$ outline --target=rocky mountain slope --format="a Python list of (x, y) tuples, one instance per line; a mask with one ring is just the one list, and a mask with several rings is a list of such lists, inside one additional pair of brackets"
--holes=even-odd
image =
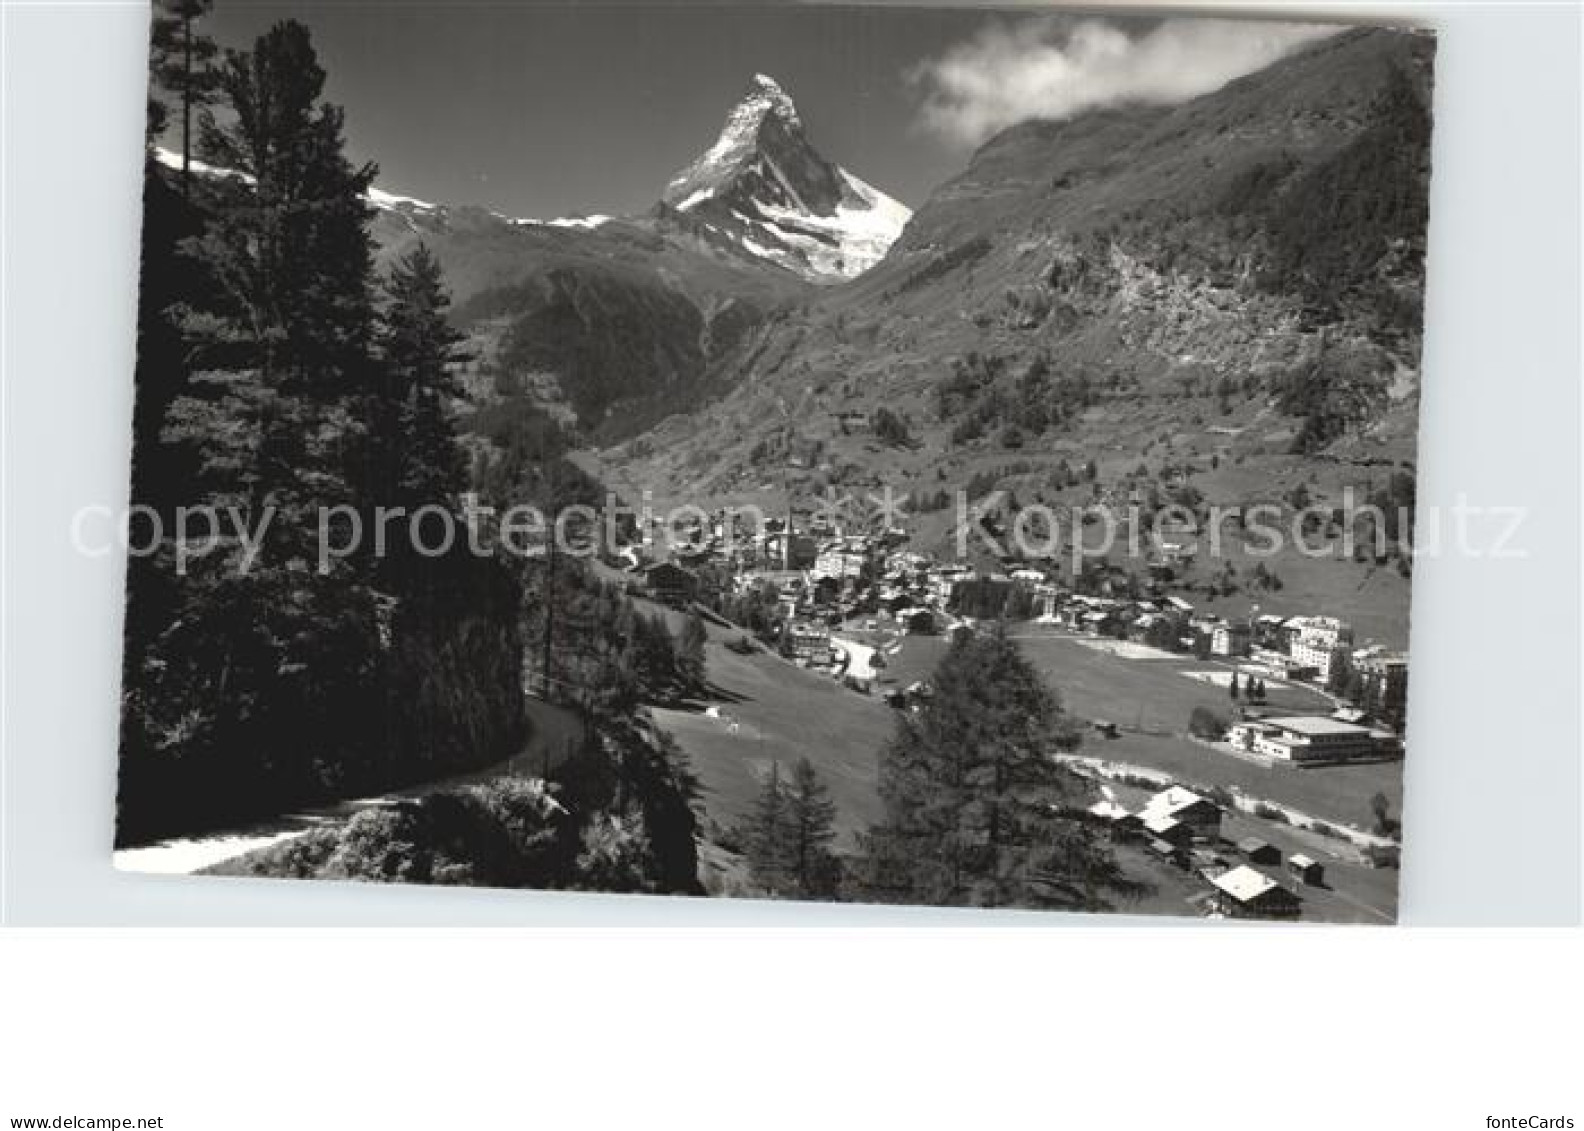
[(750, 327), (809, 288), (801, 279), (721, 241), (712, 241), (665, 220), (510, 221), (476, 208), (441, 208), (428, 211), (382, 209), (374, 228), (383, 258), (393, 258), (421, 240), (438, 254), (456, 300), (452, 319), (469, 334), (469, 383), (476, 400), (522, 396), (543, 404), (587, 436), (618, 440), (670, 413), (690, 408), (710, 393), (711, 368)]
[(386, 260), (422, 241), (438, 254), (457, 302), (454, 319), (470, 333), (475, 362), (470, 377), (475, 399), (527, 396), (596, 440), (615, 441), (723, 391), (721, 363), (748, 331), (782, 306), (803, 300), (812, 283), (853, 276), (879, 259), (908, 220), (907, 209), (825, 159), (811, 146), (791, 99), (771, 80), (759, 75), (747, 96), (732, 110), (718, 142), (670, 183), (652, 211), (637, 217), (572, 217), (546, 221), (514, 219), (479, 208), (433, 204), (381, 191), (370, 196), (378, 211), (373, 232)]
[[(1039, 447), (1138, 450), (1126, 432), (1173, 428), (1195, 413), (1222, 419), (1223, 432), (1285, 450), (1306, 427), (1305, 447), (1337, 454), (1411, 445), (1415, 414), (1428, 169), (1430, 39), (1399, 31), (1346, 32), (1186, 105), (1104, 110), (1065, 121), (1021, 123), (987, 142), (962, 175), (936, 190), (880, 264), (851, 283), (815, 292), (801, 309), (780, 311), (723, 360), (720, 386), (734, 391), (704, 413), (669, 422), (629, 446), (607, 452), (610, 465), (674, 491), (730, 494), (782, 476), (842, 478), (848, 464), (921, 470), (1001, 448), (1029, 459)], [(919, 447), (885, 446), (835, 426), (884, 407), (903, 414)]]
[(855, 277), (881, 259), (912, 215), (906, 207), (823, 157), (812, 145), (792, 99), (772, 78), (755, 75), (749, 93), (733, 108), (717, 141), (669, 182), (662, 203), (750, 251), (818, 283)]
[(985, 143), (962, 174), (933, 193), (880, 263), (854, 281), (814, 292), (802, 306), (777, 311), (718, 363), (711, 387), (732, 390), (715, 403), (602, 453), (601, 474), (630, 490), (649, 488), (661, 499), (804, 498), (892, 486), (933, 507), (953, 488), (1007, 487), (1018, 504), (1173, 498), (1246, 506), (1304, 489), (1314, 499), (1338, 499), (1347, 485), (1375, 491), (1394, 469), (1411, 473), (1416, 429), (1429, 158), (1429, 96), (1434, 40), (1419, 34), (1376, 29), (1343, 32), (1201, 98), (1173, 107), (1132, 106), (1016, 125)]

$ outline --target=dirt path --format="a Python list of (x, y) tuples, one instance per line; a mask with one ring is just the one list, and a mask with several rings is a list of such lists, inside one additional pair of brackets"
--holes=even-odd
[(525, 710), (531, 724), (531, 736), (523, 749), (509, 758), (489, 766), (383, 794), (344, 801), (325, 807), (289, 814), (241, 828), (177, 838), (115, 852), (113, 859), (117, 870), (157, 874), (193, 874), (239, 856), (287, 841), (312, 830), (343, 822), (361, 810), (446, 789), (511, 776), (538, 777), (561, 764), (583, 741), (582, 722), (573, 710), (525, 696)]

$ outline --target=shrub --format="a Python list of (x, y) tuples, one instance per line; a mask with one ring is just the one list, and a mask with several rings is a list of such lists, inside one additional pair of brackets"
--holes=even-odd
[(1211, 786), (1201, 791), (1206, 798), (1214, 802), (1223, 809), (1235, 809), (1235, 798), (1230, 790), (1221, 786)]
[(906, 422), (889, 408), (881, 407), (875, 411), (871, 419), (871, 425), (874, 435), (884, 443), (894, 446), (905, 446), (910, 443), (911, 437)]
[(1285, 811), (1264, 802), (1260, 802), (1255, 805), (1253, 812), (1257, 817), (1279, 823), (1290, 823)]
[(1226, 720), (1207, 707), (1200, 706), (1194, 708), (1189, 719), (1189, 732), (1196, 737), (1213, 741), (1221, 739), (1225, 735), (1228, 725)]

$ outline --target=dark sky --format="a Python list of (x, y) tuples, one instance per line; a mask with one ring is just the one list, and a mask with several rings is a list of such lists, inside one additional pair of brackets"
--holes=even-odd
[(918, 93), (904, 80), (908, 68), (973, 34), (989, 17), (983, 13), (877, 8), (646, 5), (642, 6), (378, 2), (260, 3), (219, 0), (209, 25), (222, 44), (240, 47), (281, 17), (298, 18), (309, 26), (329, 76), (327, 96), (346, 107), (353, 156), (380, 164), (380, 187), (434, 201), (481, 204), (514, 216), (546, 217), (583, 212), (625, 213), (645, 210), (658, 198), (668, 177), (714, 140), (726, 114), (757, 70), (773, 76), (793, 95), (815, 144), (827, 157), (912, 206), (965, 165), (967, 153), (915, 128)]

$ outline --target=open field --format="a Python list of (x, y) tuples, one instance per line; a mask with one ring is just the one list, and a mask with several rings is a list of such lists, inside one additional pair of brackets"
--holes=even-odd
[(1163, 736), (1123, 732), (1118, 739), (1085, 738), (1084, 755), (1160, 770), (1186, 785), (1218, 786), (1287, 805), (1322, 820), (1350, 824), (1368, 831), (1372, 821), (1369, 799), (1378, 791), (1387, 796), (1393, 815), (1402, 813), (1402, 762), (1367, 763), (1299, 769), (1278, 765), (1269, 765), (1229, 755), (1179, 736)]
[[(1206, 680), (1205, 672), (1230, 673), (1230, 666), (1221, 661), (1159, 653), (1149, 658), (1132, 658), (1095, 645), (1104, 641), (1020, 626), (1013, 633), (1027, 658), (1052, 682), (1066, 709), (1086, 719), (1107, 719), (1122, 726), (1175, 733), (1185, 730), (1193, 707), (1204, 706), (1225, 717), (1233, 706), (1224, 687)], [(901, 652), (889, 658), (887, 674), (899, 686), (928, 677), (947, 645), (943, 637), (907, 637)], [(1333, 708), (1328, 698), (1306, 687), (1267, 680), (1268, 709), (1295, 713), (1328, 712)]]
[[(1400, 814), (1402, 802), (1402, 762), (1383, 762), (1298, 769), (1263, 763), (1214, 750), (1184, 737), (1189, 716), (1195, 706), (1204, 706), (1226, 717), (1232, 704), (1223, 687), (1204, 680), (1203, 672), (1228, 669), (1222, 663), (1181, 656), (1159, 659), (1128, 659), (1086, 646), (1084, 638), (1021, 630), (1015, 633), (1025, 654), (1056, 688), (1066, 709), (1084, 719), (1108, 719), (1123, 728), (1118, 738), (1110, 740), (1086, 733), (1083, 754), (1162, 770), (1188, 784), (1225, 787), (1286, 804), (1323, 819), (1368, 828), (1372, 818), (1368, 801), (1378, 790), (1387, 796), (1393, 812)], [(940, 637), (908, 637), (884, 674), (898, 687), (928, 677), (947, 645)], [(1310, 688), (1269, 682), (1268, 708), (1279, 711), (1329, 713), (1330, 701)]]
[[(1176, 733), (1185, 730), (1193, 708), (1204, 705), (1225, 718), (1233, 705), (1224, 688), (1205, 682), (1202, 672), (1229, 669), (1229, 664), (1180, 656), (1158, 659), (1130, 659), (1087, 646), (1083, 638), (1046, 633), (1038, 634), (1015, 633), (1026, 656), (1058, 689), (1067, 708), (1087, 719), (1107, 719), (1124, 727)], [(1278, 686), (1269, 681), (1267, 707), (1277, 711), (1330, 713), (1331, 700), (1309, 689), (1290, 685)]]
[(703, 803), (708, 816), (729, 827), (748, 813), (771, 763), (779, 760), (785, 773), (799, 757), (807, 757), (829, 787), (837, 807), (838, 851), (852, 850), (852, 832), (863, 829), (879, 817), (880, 805), (876, 787), (879, 753), (892, 733), (893, 713), (881, 700), (846, 690), (830, 677), (809, 672), (766, 652), (744, 657), (726, 648), (713, 627), (706, 650), (709, 680), (722, 694), (714, 717), (701, 711), (656, 708), (652, 713), (658, 726), (674, 735), (703, 786)]

